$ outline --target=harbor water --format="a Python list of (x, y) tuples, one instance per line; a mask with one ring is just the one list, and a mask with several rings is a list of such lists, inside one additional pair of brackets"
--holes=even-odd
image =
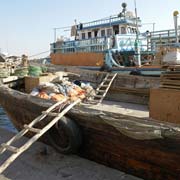
[(2, 107), (0, 105), (0, 128), (3, 128), (8, 130), (11, 131), (15, 132), (16, 130), (10, 120), (7, 116)]

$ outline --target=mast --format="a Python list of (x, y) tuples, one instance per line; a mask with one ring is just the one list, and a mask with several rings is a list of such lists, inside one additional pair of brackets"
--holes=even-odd
[(178, 11), (174, 11), (173, 16), (174, 16), (174, 20), (175, 32), (176, 39), (176, 43), (179, 43), (178, 30), (178, 18), (179, 12)]
[(141, 66), (141, 57), (139, 43), (139, 35), (138, 20), (137, 11), (136, 0), (134, 0), (135, 11), (136, 23), (136, 30), (137, 28), (136, 36), (135, 47), (137, 60), (138, 62), (138, 66)]

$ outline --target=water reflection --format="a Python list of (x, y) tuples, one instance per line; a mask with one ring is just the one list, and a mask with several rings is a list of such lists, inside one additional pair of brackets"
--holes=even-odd
[(16, 130), (14, 127), (5, 113), (2, 107), (0, 105), (0, 128), (8, 129), (9, 130), (15, 132)]

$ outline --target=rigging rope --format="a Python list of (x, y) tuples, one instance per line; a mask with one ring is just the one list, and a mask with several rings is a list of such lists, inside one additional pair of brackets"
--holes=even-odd
[(40, 52), (40, 53), (29, 56), (29, 58), (35, 57), (46, 53), (50, 52), (50, 50), (42, 52)]

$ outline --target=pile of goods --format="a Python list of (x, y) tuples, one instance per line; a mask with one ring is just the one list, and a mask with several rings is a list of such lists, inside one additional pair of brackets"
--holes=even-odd
[(19, 77), (23, 77), (28, 75), (30, 76), (37, 77), (39, 76), (47, 71), (46, 67), (32, 66), (28, 66), (30, 67), (18, 67), (15, 71), (14, 75)]
[(80, 98), (80, 99), (84, 100), (83, 99), (91, 100), (94, 97), (95, 93), (95, 92), (92, 86), (88, 83), (83, 83), (79, 81), (78, 82), (76, 81), (73, 83), (64, 79), (60, 81), (62, 82), (54, 83), (42, 83), (37, 87), (32, 90), (31, 95), (45, 99), (56, 101), (60, 101), (65, 98), (69, 98), (71, 102), (75, 101)]

